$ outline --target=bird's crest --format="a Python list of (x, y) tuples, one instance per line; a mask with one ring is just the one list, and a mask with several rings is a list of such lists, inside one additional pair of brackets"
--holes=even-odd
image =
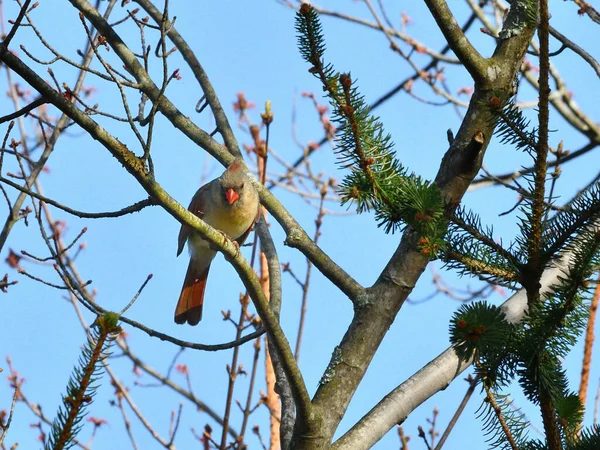
[(233, 173), (238, 172), (242, 167), (242, 163), (239, 158), (238, 160), (237, 158), (228, 166), (227, 170), (228, 172)]

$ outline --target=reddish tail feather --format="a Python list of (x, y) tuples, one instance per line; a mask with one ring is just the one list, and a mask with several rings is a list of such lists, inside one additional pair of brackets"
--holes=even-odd
[(182, 289), (175, 312), (174, 319), (177, 324), (183, 324), (187, 322), (190, 325), (194, 326), (198, 324), (202, 318), (202, 312), (205, 288), (210, 267), (210, 265), (200, 272), (194, 267), (193, 260), (191, 260), (185, 277)]

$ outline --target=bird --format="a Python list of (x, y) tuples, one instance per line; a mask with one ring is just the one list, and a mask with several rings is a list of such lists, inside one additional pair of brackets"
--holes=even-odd
[[(200, 187), (191, 200), (188, 210), (241, 246), (249, 235), (259, 215), (259, 195), (246, 171), (243, 160), (236, 158), (219, 177)], [(174, 315), (175, 323), (195, 326), (201, 321), (206, 283), (211, 263), (217, 252), (197, 233), (190, 226), (182, 225), (179, 233), (177, 257), (181, 254), (187, 241), (190, 254), (190, 260)]]

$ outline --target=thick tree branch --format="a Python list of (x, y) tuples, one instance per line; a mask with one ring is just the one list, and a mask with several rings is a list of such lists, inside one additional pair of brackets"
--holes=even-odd
[[(550, 72), (556, 83), (557, 89), (555, 90), (563, 95), (553, 96), (550, 99), (551, 103), (566, 121), (576, 129), (588, 137), (593, 144), (600, 145), (600, 128), (597, 123), (582, 111), (577, 104), (573, 101), (565, 84), (552, 64), (550, 66)], [(518, 32), (519, 14), (513, 14), (513, 9), (510, 10), (505, 24), (505, 30), (500, 32), (487, 17), (481, 7), (473, 0), (467, 0), (474, 12), (489, 31), (494, 35), (498, 35), (499, 33), (503, 36), (508, 35), (508, 31), (514, 32)], [(538, 76), (537, 72), (523, 67), (522, 73), (530, 84), (535, 90), (539, 90)], [(495, 55), (500, 55), (499, 49), (505, 49), (509, 47), (511, 39), (501, 38), (507, 41), (506, 45), (497, 48)], [(535, 44), (532, 41), (531, 45), (535, 48)], [(517, 2), (518, 5), (523, 2)]]
[(459, 24), (456, 21), (445, 0), (425, 0), (426, 4), (447, 41), (450, 47), (467, 70), (475, 82), (479, 82), (485, 78), (488, 65), (486, 59), (482, 57), (467, 38)]
[[(322, 436), (304, 438), (306, 448), (321, 448), (325, 441), (332, 437), (373, 357), (400, 309), (430, 260), (419, 252), (417, 244), (418, 236), (409, 228), (404, 234), (398, 248), (376, 282), (357, 303), (354, 317), (340, 344), (336, 348), (328, 368), (313, 399), (318, 414), (322, 414), (324, 430)], [(535, 29), (535, 24), (524, 26), (520, 33), (499, 41), (495, 57), (488, 65), (489, 69), (482, 80), (476, 83), (472, 98), (461, 127), (442, 161), (435, 181), (445, 199), (450, 214), (460, 202), (469, 185), (480, 169), (484, 154), (494, 130), (489, 103), (491, 96), (503, 92), (508, 95), (511, 91), (513, 82)]]
[[(466, 369), (470, 366), (472, 361), (466, 362), (459, 360), (453, 348), (450, 347), (389, 393), (367, 414), (335, 443), (332, 448), (342, 450), (365, 450), (371, 447), (389, 431), (399, 423), (403, 422), (411, 412), (436, 393), (445, 388)], [(551, 287), (559, 283), (568, 271), (574, 259), (573, 252), (569, 251), (556, 260), (552, 266), (545, 271), (540, 282), (542, 295), (551, 292)], [(521, 321), (527, 310), (527, 294), (525, 290), (521, 289), (509, 298), (501, 307), (506, 316), (506, 320), (512, 323), (517, 323)], [(595, 227), (600, 230), (600, 223)]]
[[(288, 450), (291, 441), (295, 420), (295, 413), (291, 387), (284, 370), (279, 355), (268, 340), (269, 350), (271, 357), (276, 378), (276, 384), (275, 389), (281, 400), (280, 437), (281, 446), (283, 450)], [(281, 268), (275, 246), (270, 235), (266, 221), (263, 216), (256, 224), (256, 230), (261, 242), (261, 249), (267, 258), (269, 278), (270, 306), (279, 320), (282, 299)]]

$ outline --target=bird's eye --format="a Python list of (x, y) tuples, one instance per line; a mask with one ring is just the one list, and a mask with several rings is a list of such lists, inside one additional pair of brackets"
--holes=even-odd
[(240, 186), (240, 189), (243, 189), (244, 188), (244, 184), (243, 182)]

